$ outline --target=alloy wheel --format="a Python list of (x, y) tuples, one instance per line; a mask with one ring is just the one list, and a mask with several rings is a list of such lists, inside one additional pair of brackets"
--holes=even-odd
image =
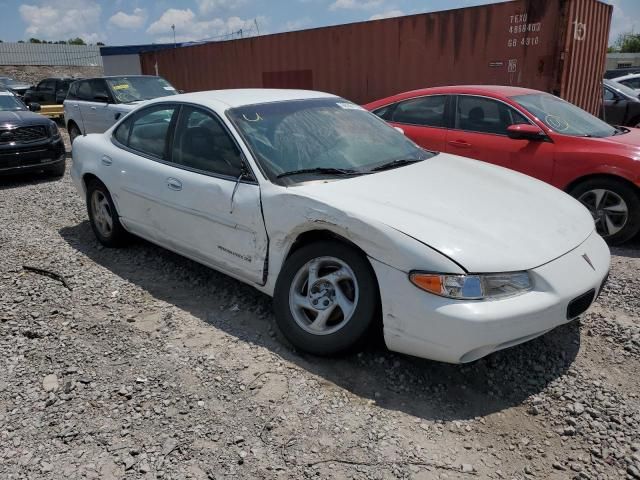
[(598, 233), (604, 238), (615, 235), (625, 227), (629, 218), (629, 212), (627, 204), (622, 197), (613, 191), (605, 189), (592, 189), (582, 194), (578, 199), (584, 205), (588, 208), (595, 222)]
[(345, 326), (352, 317), (358, 303), (359, 295), (359, 288), (356, 276), (351, 268), (343, 261), (334, 257), (320, 257), (311, 260), (301, 267), (296, 274), (290, 287), (289, 296), (289, 306), (295, 322), (304, 330), (315, 335), (326, 335), (336, 332)]
[(95, 225), (99, 232), (103, 237), (108, 238), (112, 235), (113, 229), (113, 217), (109, 202), (105, 195), (102, 191), (95, 190), (91, 197), (91, 204), (93, 220)]

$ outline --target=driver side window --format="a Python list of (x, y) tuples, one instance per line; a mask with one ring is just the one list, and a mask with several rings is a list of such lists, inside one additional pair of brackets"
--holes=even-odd
[(173, 146), (172, 162), (176, 164), (203, 172), (236, 178), (240, 175), (242, 163), (241, 154), (237, 146), (221, 122), (210, 113), (195, 107), (184, 105), (177, 123)]
[(484, 133), (498, 135), (506, 135), (508, 126), (518, 124), (529, 124), (530, 122), (521, 114), (514, 109), (499, 101), (488, 98), (476, 96), (461, 95), (458, 98), (455, 123), (456, 129), (472, 132)]

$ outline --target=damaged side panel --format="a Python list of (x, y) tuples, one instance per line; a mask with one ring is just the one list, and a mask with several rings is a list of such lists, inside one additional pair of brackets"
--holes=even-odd
[(263, 204), (265, 220), (270, 239), (268, 268), (269, 274), (264, 290), (267, 294), (272, 294), (278, 274), (292, 246), (302, 234), (311, 231), (328, 231), (351, 242), (364, 251), (366, 255), (403, 272), (408, 272), (415, 269), (464, 273), (460, 267), (429, 247), (372, 218), (366, 218), (332, 207), (321, 201), (308, 196), (296, 194), (294, 189), (275, 189), (268, 193), (263, 191)]

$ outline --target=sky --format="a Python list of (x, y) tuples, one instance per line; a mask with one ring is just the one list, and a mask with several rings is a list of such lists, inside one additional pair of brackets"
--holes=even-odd
[[(22, 0), (0, 0), (0, 40), (7, 41), (27, 40), (31, 37), (49, 40), (59, 40), (80, 37), (91, 43), (100, 42), (112, 45), (173, 42), (173, 31), (171, 26), (175, 24), (175, 37), (178, 42), (225, 38), (233, 32), (243, 31), (243, 35), (273, 33), (322, 26), (493, 3), (491, 0)], [(640, 0), (604, 0), (615, 6), (611, 35), (612, 42), (621, 33), (633, 30), (640, 33)]]

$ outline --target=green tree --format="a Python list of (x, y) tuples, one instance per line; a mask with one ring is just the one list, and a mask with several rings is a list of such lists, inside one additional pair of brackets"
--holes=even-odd
[(71, 45), (86, 45), (85, 41), (82, 39), (78, 37), (77, 37), (73, 39), (69, 39), (67, 43)]
[[(39, 44), (44, 42), (39, 39), (35, 38), (31, 38), (29, 39), (29, 43)], [(46, 43), (45, 41), (44, 43)]]
[(610, 51), (625, 53), (635, 53), (640, 52), (640, 34), (636, 34), (632, 32), (627, 32), (629, 33), (624, 33), (619, 36), (612, 50)]

